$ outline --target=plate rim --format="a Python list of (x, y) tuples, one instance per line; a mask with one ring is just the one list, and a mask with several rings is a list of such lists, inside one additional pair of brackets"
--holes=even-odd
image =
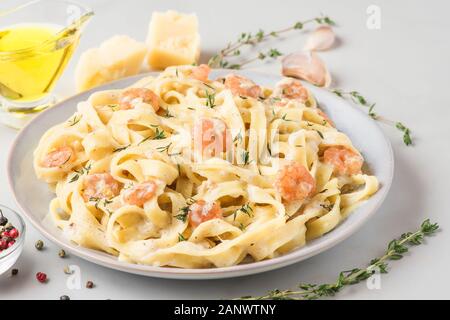
[[(347, 226), (347, 230), (327, 239), (315, 248), (301, 247), (277, 257), (249, 263), (217, 268), (184, 268), (163, 267), (131, 263), (120, 261), (114, 256), (105, 256), (103, 252), (96, 250), (82, 247), (74, 243), (65, 243), (54, 236), (42, 226), (42, 221), (38, 221), (19, 201), (15, 191), (12, 173), (12, 161), (15, 151), (23, 136), (32, 128), (34, 123), (56, 108), (62, 108), (71, 100), (76, 100), (85, 95), (89, 95), (95, 92), (105, 90), (111, 90), (111, 86), (132, 81), (137, 81), (145, 77), (154, 75), (160, 72), (149, 72), (128, 77), (107, 83), (89, 90), (72, 95), (60, 101), (52, 107), (45, 110), (32, 119), (16, 136), (9, 150), (7, 158), (7, 174), (8, 184), (14, 200), (20, 211), (42, 235), (62, 248), (89, 262), (97, 264), (108, 268), (135, 274), (161, 278), (183, 279), (192, 280), (228, 278), (242, 276), (264, 272), (284, 267), (307, 259), (333, 247), (351, 236), (376, 213), (387, 197), (392, 184), (394, 172), (394, 155), (391, 142), (378, 123), (374, 123), (380, 133), (389, 152), (386, 159), (390, 166), (387, 179), (383, 185), (379, 201), (375, 203), (372, 209), (362, 218)], [(251, 74), (262, 77), (279, 78), (283, 76), (252, 70), (247, 70), (238, 72), (234, 70), (220, 69), (214, 69), (215, 72), (234, 72), (244, 74)], [(365, 116), (364, 112), (346, 101), (341, 101), (355, 111), (361, 113)], [(330, 92), (326, 92), (323, 88), (315, 87), (315, 89), (323, 90), (323, 94), (332, 96)], [(304, 83), (309, 89), (313, 88), (310, 84)], [(109, 260), (114, 257), (116, 260)]]

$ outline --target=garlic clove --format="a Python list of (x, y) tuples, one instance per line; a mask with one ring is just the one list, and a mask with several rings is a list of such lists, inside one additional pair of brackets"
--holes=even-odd
[(324, 51), (330, 49), (333, 45), (335, 41), (335, 34), (333, 30), (330, 26), (320, 26), (311, 33), (306, 42), (304, 49), (306, 51)]
[(309, 51), (304, 52), (300, 51), (285, 56), (282, 60), (282, 73), (283, 75), (305, 80), (319, 87), (329, 87), (332, 80), (327, 68), (325, 64), (315, 52)]

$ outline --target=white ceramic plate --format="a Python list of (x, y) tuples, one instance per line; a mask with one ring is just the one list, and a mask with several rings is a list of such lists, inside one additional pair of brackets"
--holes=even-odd
[[(72, 253), (94, 263), (122, 271), (155, 277), (183, 279), (208, 279), (234, 277), (258, 273), (286, 266), (308, 258), (334, 246), (348, 237), (361, 227), (376, 211), (386, 196), (392, 182), (394, 163), (391, 145), (376, 123), (362, 111), (329, 92), (309, 85), (319, 104), (335, 123), (337, 128), (347, 134), (362, 153), (371, 170), (380, 180), (380, 190), (364, 204), (352, 213), (349, 217), (333, 230), (322, 237), (309, 242), (303, 247), (277, 258), (229, 267), (205, 269), (184, 269), (138, 265), (118, 261), (115, 257), (101, 252), (81, 247), (64, 238), (61, 231), (51, 224), (46, 217), (50, 200), (53, 196), (46, 184), (36, 178), (33, 168), (33, 152), (40, 138), (48, 128), (67, 119), (75, 112), (77, 103), (87, 99), (93, 91), (127, 87), (144, 76), (140, 75), (118, 81), (72, 97), (60, 103), (39, 115), (20, 132), (12, 146), (7, 165), (9, 184), (16, 201), (22, 212), (28, 219), (45, 237)], [(248, 71), (239, 73), (252, 79), (259, 84), (272, 87), (281, 77)], [(213, 78), (230, 71), (217, 70), (212, 73)]]

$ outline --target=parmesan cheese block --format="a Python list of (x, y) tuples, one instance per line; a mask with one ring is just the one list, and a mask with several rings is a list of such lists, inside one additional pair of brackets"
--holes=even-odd
[(146, 53), (147, 49), (145, 45), (125, 35), (119, 35), (111, 38), (102, 43), (99, 48), (93, 48), (86, 51), (82, 54), (75, 71), (76, 85), (78, 91), (83, 91), (120, 78), (137, 74), (141, 69)]
[(157, 69), (163, 69), (169, 66), (177, 65), (192, 64), (197, 62), (200, 54), (200, 37), (198, 31), (198, 22), (196, 14), (183, 14), (173, 11), (165, 12), (154, 12), (149, 27), (149, 31), (147, 39), (149, 50), (147, 60), (149, 67)]

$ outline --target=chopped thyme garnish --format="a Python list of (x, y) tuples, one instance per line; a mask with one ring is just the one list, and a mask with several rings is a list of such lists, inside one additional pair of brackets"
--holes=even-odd
[(233, 142), (236, 143), (241, 143), (243, 138), (240, 130), (239, 133), (234, 137)]
[(206, 105), (207, 107), (214, 108), (216, 106), (215, 103), (215, 93), (209, 93), (208, 90), (205, 90), (206, 100), (207, 98)]
[(249, 216), (250, 218), (253, 217), (253, 210), (250, 205), (249, 202), (233, 212), (233, 220), (234, 222), (236, 218), (238, 213), (241, 212)]
[(242, 161), (244, 166), (249, 165), (252, 161), (250, 159), (249, 151), (243, 150), (241, 154), (241, 159)]
[(185, 206), (180, 209), (180, 213), (174, 216), (177, 219), (183, 222), (186, 222), (188, 216), (190, 211), (190, 206)]
[(320, 204), (321, 207), (328, 211), (331, 211), (332, 210), (334, 206), (331, 204), (328, 205), (324, 204)]
[(131, 146), (130, 144), (128, 145), (114, 149), (113, 152), (114, 153), (122, 151), (130, 147)]
[(101, 205), (102, 200), (103, 202), (103, 206), (107, 209), (106, 207), (107, 205), (112, 203), (113, 201), (109, 199), (96, 197), (90, 197), (88, 201), (95, 202), (95, 208), (99, 210), (99, 205)]
[(105, 105), (113, 110), (111, 111), (116, 111), (119, 107), (119, 105), (117, 104), (107, 104), (109, 105)]
[(212, 86), (208, 84), (203, 82), (203, 86), (204, 85), (209, 88), (213, 90), (214, 90), (216, 89)]
[(152, 139), (155, 140), (165, 139), (166, 138), (165, 131), (163, 130), (158, 129), (160, 128), (156, 128), (155, 135)]
[(76, 174), (70, 179), (69, 183), (72, 183), (78, 180), (80, 176), (85, 174), (88, 175), (91, 169), (91, 164), (86, 165), (88, 166), (82, 167), (82, 168), (78, 170), (74, 170), (74, 171)]
[(165, 146), (157, 147), (156, 150), (158, 150), (160, 152), (167, 152), (172, 144), (173, 143), (169, 143), (169, 144)]
[(140, 145), (145, 142), (149, 140), (150, 139), (154, 140), (158, 140), (165, 139), (166, 138), (166, 134), (164, 130), (159, 129), (159, 127), (157, 126), (153, 126), (152, 124), (152, 127), (156, 128), (154, 136), (149, 136), (145, 138), (138, 143), (138, 145)]
[(180, 233), (178, 233), (178, 240), (179, 242), (186, 241), (188, 240)]
[(165, 111), (165, 112), (162, 116), (166, 118), (171, 118), (175, 117), (171, 114), (170, 113), (168, 109), (166, 110)]
[(315, 130), (319, 135), (323, 140), (324, 138), (324, 136), (322, 132), (318, 130)]
[(78, 123), (79, 123), (82, 117), (82, 115), (77, 116), (76, 114), (73, 118), (68, 121), (70, 127), (73, 126), (74, 126)]
[(289, 122), (289, 121), (293, 121), (294, 120), (287, 119), (287, 114), (284, 114), (281, 118), (281, 120)]

